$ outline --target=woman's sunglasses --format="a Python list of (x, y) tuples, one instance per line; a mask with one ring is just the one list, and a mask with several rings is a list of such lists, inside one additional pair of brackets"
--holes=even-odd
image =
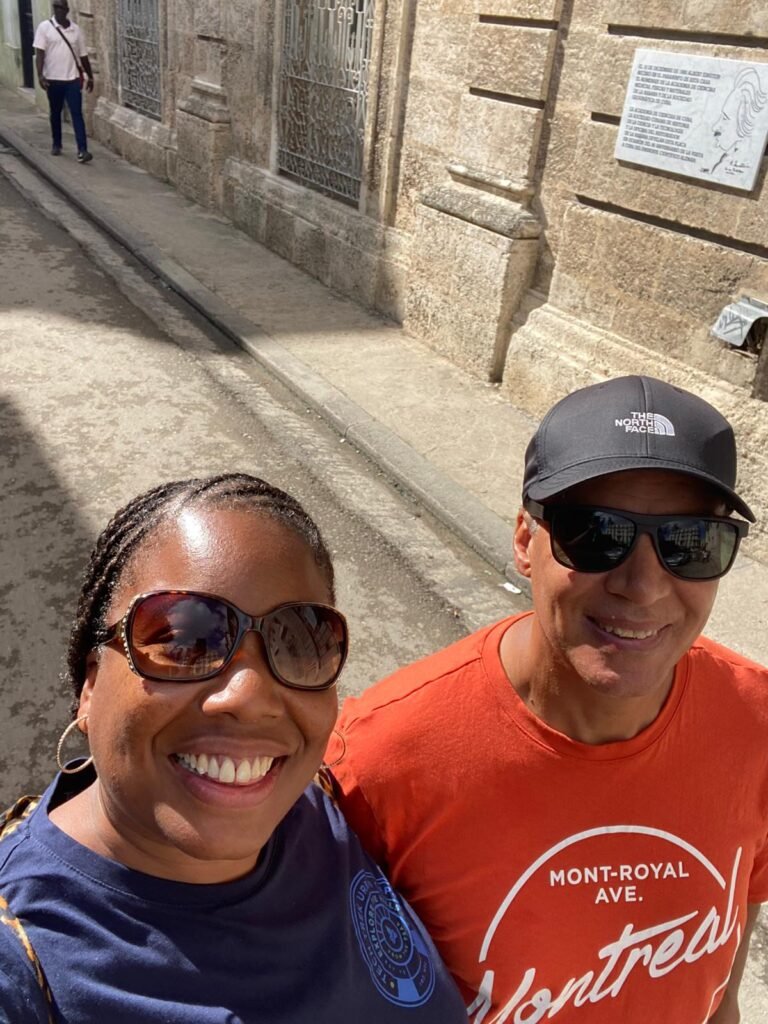
[(299, 602), (281, 605), (261, 617), (252, 617), (224, 599), (207, 593), (173, 590), (140, 594), (133, 599), (124, 617), (97, 637), (96, 647), (121, 642), (132, 670), (146, 679), (161, 682), (194, 683), (210, 679), (224, 670), (233, 658), (246, 633), (251, 630), (260, 634), (271, 671), (281, 685), (300, 690), (325, 690), (336, 682), (347, 656), (348, 632), (345, 617), (333, 607), (315, 603)]
[(580, 572), (593, 573), (607, 572), (621, 564), (629, 556), (640, 534), (649, 534), (662, 566), (675, 577), (690, 581), (714, 580), (724, 575), (732, 566), (742, 537), (748, 535), (749, 523), (739, 520), (718, 516), (641, 515), (607, 508), (570, 505), (546, 505), (527, 499), (524, 504), (530, 514), (549, 523), (551, 548), (554, 557), (560, 565)]

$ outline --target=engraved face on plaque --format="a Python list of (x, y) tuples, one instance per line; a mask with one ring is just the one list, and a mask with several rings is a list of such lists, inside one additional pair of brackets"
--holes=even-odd
[(768, 136), (768, 63), (742, 61), (640, 49), (635, 54), (614, 155), (617, 159), (749, 191), (753, 189)]

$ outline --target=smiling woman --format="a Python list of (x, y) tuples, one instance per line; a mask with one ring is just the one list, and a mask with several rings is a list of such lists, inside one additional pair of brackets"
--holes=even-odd
[(93, 758), (65, 763), (47, 791), (23, 821), (11, 815), (0, 845), (0, 904), (0, 923), (0, 1023), (67, 1022), (241, 1024), (358, 1021), (445, 1024), (466, 1019), (465, 1010), (424, 929), (364, 852), (328, 794), (314, 780), (337, 713), (335, 685), (348, 654), (345, 617), (334, 608), (333, 566), (318, 529), (296, 500), (256, 478), (240, 474), (170, 483), (140, 496), (119, 511), (98, 540), (86, 576), (70, 644), (69, 667), (76, 715), (63, 736), (78, 730), (85, 735)]

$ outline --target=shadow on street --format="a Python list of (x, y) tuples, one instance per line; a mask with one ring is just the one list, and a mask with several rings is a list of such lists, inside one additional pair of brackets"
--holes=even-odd
[(0, 468), (0, 668), (3, 694), (0, 704), (0, 730), (4, 739), (0, 753), (0, 807), (9, 803), (23, 792), (36, 792), (49, 781), (55, 769), (55, 753), (58, 736), (68, 720), (69, 700), (61, 679), (68, 636), (80, 578), (92, 541), (72, 498), (51, 467), (34, 435), (29, 431), (17, 409), (6, 399), (0, 399), (0, 428), (5, 456)]

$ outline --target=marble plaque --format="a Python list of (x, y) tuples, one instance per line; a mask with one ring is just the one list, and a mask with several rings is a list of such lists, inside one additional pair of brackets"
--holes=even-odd
[(754, 186), (768, 135), (768, 63), (704, 57), (688, 54), (639, 49), (635, 56), (620, 125), (615, 153), (617, 159), (750, 191)]

